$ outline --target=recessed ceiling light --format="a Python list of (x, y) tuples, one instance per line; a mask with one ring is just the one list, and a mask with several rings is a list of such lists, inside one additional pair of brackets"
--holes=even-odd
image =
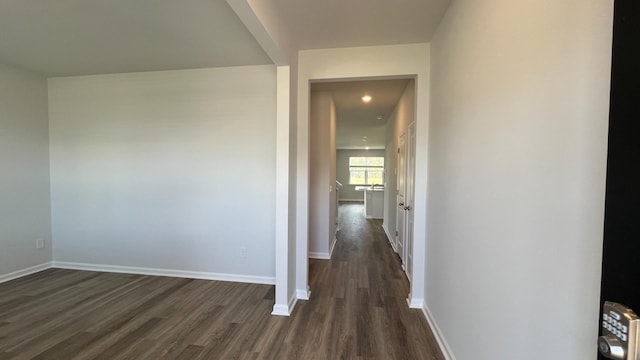
[(368, 95), (365, 95), (361, 98), (363, 102), (367, 103), (371, 101), (372, 99), (372, 97)]
[(378, 120), (382, 120), (383, 118), (383, 116), (382, 115), (378, 115), (377, 118)]

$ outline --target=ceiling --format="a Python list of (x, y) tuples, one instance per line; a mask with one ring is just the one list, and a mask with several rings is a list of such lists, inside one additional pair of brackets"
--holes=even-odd
[[(48, 76), (60, 76), (251, 65), (273, 63), (226, 1), (217, 0), (1, 0), (0, 5), (0, 63), (16, 66)], [(267, 10), (295, 50), (429, 42), (450, 0), (248, 0)]]
[[(241, 3), (245, 0), (0, 0), (0, 63), (27, 69), (46, 76), (66, 76), (268, 64), (274, 64), (229, 5), (228, 1)], [(279, 34), (284, 34), (289, 45), (299, 50), (429, 42), (450, 1), (449, 0), (248, 0), (264, 15), (277, 25)], [(332, 91), (337, 106), (338, 132), (337, 144), (339, 148), (384, 148), (384, 124), (406, 85), (407, 79), (378, 81), (319, 83), (313, 85), (313, 91)], [(366, 91), (373, 97), (373, 101), (365, 106), (360, 99)]]
[(291, 41), (297, 49), (315, 49), (417, 43), (429, 42), (451, 0), (267, 0), (273, 3), (279, 18), (288, 32)]
[[(261, 3), (269, 2), (271, 6), (270, 13), (276, 13), (280, 25), (285, 29), (289, 42), (299, 50), (400, 44), (421, 43), (430, 41), (451, 0), (254, 0)], [(333, 92), (337, 115), (337, 133), (336, 144), (338, 149), (364, 149), (367, 145), (371, 149), (383, 149), (385, 145), (385, 126), (388, 116), (395, 106), (407, 84), (408, 79), (400, 80), (323, 83), (312, 83), (312, 91), (328, 90)], [(370, 93), (373, 98), (370, 104), (363, 104), (361, 98), (364, 92)], [(377, 119), (377, 115), (383, 115), (382, 121)], [(366, 142), (362, 141), (363, 136), (367, 137)]]
[[(396, 79), (390, 80), (354, 81), (311, 83), (311, 93), (322, 91), (332, 92), (336, 109), (337, 124), (336, 139), (336, 148), (341, 149), (385, 149), (386, 124), (389, 117), (401, 96), (410, 79)], [(362, 98), (365, 94), (373, 97), (369, 103), (363, 103)]]
[(273, 63), (226, 2), (221, 0), (1, 0), (0, 4), (0, 63), (16, 66), (48, 76), (62, 76), (231, 66), (266, 64)]

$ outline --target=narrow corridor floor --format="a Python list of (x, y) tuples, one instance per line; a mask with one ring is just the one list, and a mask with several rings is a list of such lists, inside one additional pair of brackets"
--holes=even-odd
[(314, 329), (318, 352), (313, 355), (320, 359), (438, 359), (444, 359), (421, 311), (416, 309), (409, 309), (406, 300), (409, 290), (409, 283), (401, 267), (400, 259), (393, 250), (382, 227), (382, 220), (365, 219), (363, 205), (359, 203), (342, 203), (338, 211), (339, 223), (336, 243), (331, 260), (310, 260), (310, 285), (312, 293), (311, 300), (299, 308), (302, 317), (312, 320), (309, 324)]

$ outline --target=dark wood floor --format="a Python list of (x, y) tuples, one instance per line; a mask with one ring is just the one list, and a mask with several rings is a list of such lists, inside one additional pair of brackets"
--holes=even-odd
[(310, 261), (311, 300), (299, 302), (291, 317), (271, 316), (274, 293), (274, 286), (161, 277), (51, 269), (0, 285), (0, 359), (330, 359), (443, 359), (420, 311), (408, 309), (405, 301), (409, 285), (401, 270), (398, 258), (392, 251), (381, 228), (380, 221), (363, 219), (362, 205), (348, 204), (340, 207), (341, 228), (332, 261)]

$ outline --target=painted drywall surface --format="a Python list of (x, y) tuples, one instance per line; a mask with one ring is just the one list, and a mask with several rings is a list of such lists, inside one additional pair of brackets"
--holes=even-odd
[(428, 234), (426, 284), (427, 304), (457, 359), (593, 359), (596, 355), (603, 218), (613, 0), (525, 2), (459, 0), (452, 3), (432, 43), (432, 109), (430, 125)]
[[(374, 157), (385, 157), (385, 150), (357, 150), (339, 149), (337, 151), (336, 170), (337, 178), (343, 185), (339, 190), (339, 196), (341, 201), (364, 201), (364, 195), (362, 191), (355, 191), (355, 185), (350, 185), (349, 182), (350, 175), (349, 170), (349, 157), (367, 156)], [(390, 169), (385, 161), (385, 173)]]
[[(276, 70), (274, 66), (240, 67), (49, 79), (50, 136), (54, 261), (141, 267), (270, 277), (274, 277), (276, 140)], [(242, 257), (241, 246), (246, 248), (246, 257)]]
[(297, 156), (296, 171), (297, 175), (296, 234), (296, 291), (306, 291), (308, 284), (308, 262), (306, 258), (309, 236), (309, 208), (310, 204), (309, 189), (309, 116), (310, 80), (331, 80), (348, 78), (373, 79), (384, 77), (416, 77), (416, 140), (417, 144), (416, 161), (416, 200), (414, 212), (416, 218), (414, 252), (415, 256), (412, 276), (410, 300), (413, 307), (422, 307), (422, 300), (424, 296), (424, 262), (426, 230), (425, 222), (419, 219), (426, 219), (427, 157), (427, 131), (429, 115), (429, 60), (430, 44), (415, 44), (299, 51), (299, 56), (297, 116)]
[(330, 195), (329, 198), (329, 233), (330, 253), (337, 240), (336, 232), (337, 228), (337, 215), (338, 197), (336, 181), (336, 170), (337, 172), (336, 162), (337, 158), (336, 147), (337, 118), (335, 105), (333, 102), (333, 95), (332, 97), (331, 112), (329, 120), (329, 180)]
[(395, 233), (397, 229), (397, 171), (401, 170), (396, 168), (397, 164), (398, 146), (398, 137), (406, 132), (408, 127), (415, 119), (415, 81), (411, 79), (408, 83), (398, 103), (389, 117), (387, 121), (386, 130), (386, 137), (385, 160), (388, 169), (385, 173), (385, 192), (383, 220), (383, 225), (388, 236), (393, 236), (390, 240), (395, 241)]
[[(291, 60), (290, 71), (290, 106), (289, 119), (290, 123), (289, 142), (289, 209), (288, 225), (289, 227), (288, 250), (288, 258), (286, 259), (288, 266), (288, 295), (291, 300), (297, 298), (296, 289), (296, 259), (297, 255), (296, 240), (297, 231), (296, 227), (297, 223), (297, 214), (296, 210), (297, 202), (297, 122), (296, 118), (297, 114), (297, 95), (298, 67), (297, 51)], [(283, 261), (278, 258), (277, 261)]]
[[(47, 86), (46, 79), (35, 74), (0, 64), (0, 276), (52, 261), (51, 260), (51, 234), (48, 145)], [(41, 249), (35, 248), (38, 239), (43, 239), (45, 247)]]
[[(335, 230), (335, 222), (331, 215), (336, 212), (331, 208), (335, 206), (335, 161), (331, 161), (335, 158), (335, 107), (332, 92), (314, 92), (311, 96), (310, 119), (310, 144), (311, 148), (310, 163), (310, 205), (309, 254), (328, 255)], [(331, 124), (333, 124), (333, 149), (332, 147)], [(334, 232), (330, 231), (333, 227)]]

